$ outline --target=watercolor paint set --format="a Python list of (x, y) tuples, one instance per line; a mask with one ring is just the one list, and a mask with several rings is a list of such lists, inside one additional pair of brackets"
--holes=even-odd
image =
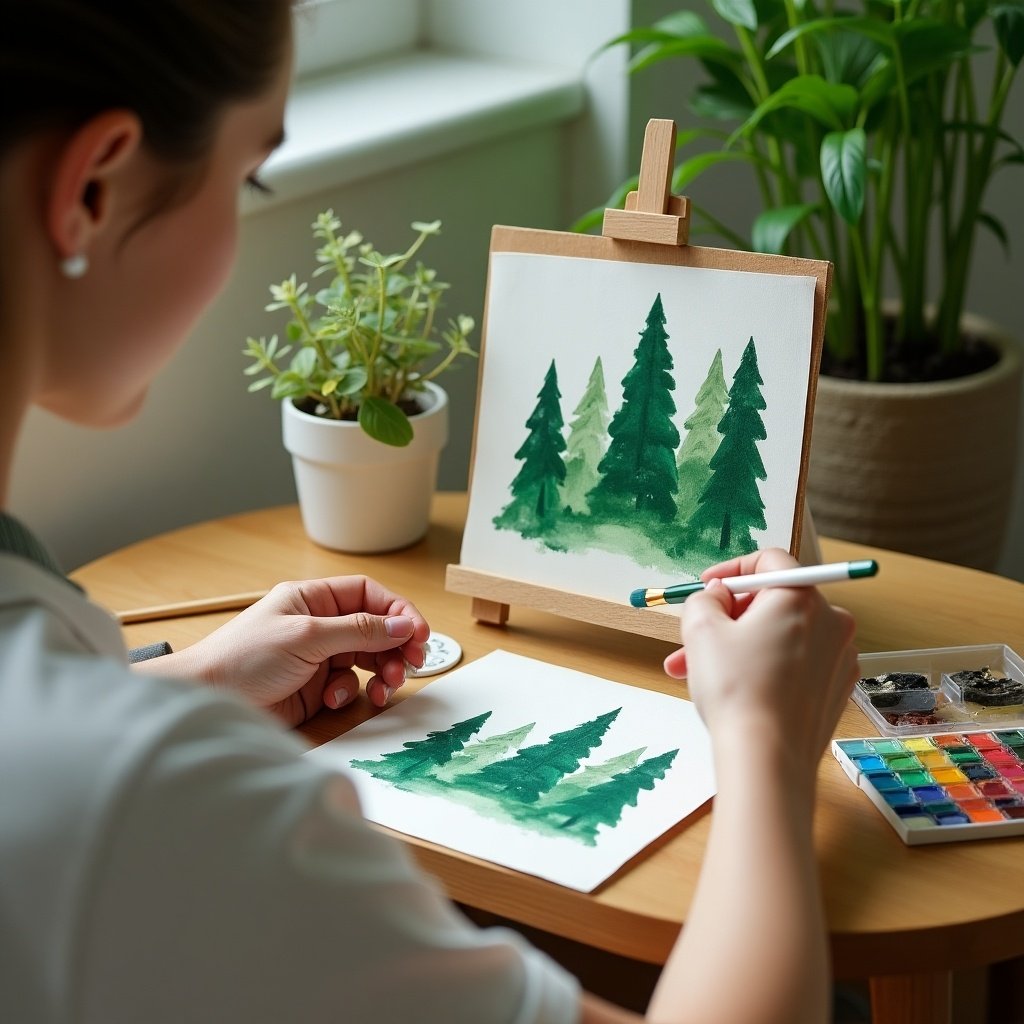
[(850, 779), (867, 795), (908, 846), (1024, 834), (1024, 730), (1017, 728), (968, 732), (953, 732), (903, 738), (871, 737), (834, 740), (831, 751)]
[(831, 751), (851, 780), (866, 794), (907, 845), (1024, 834), (1024, 658), (1005, 645), (992, 644), (863, 654), (859, 657), (859, 677), (852, 698), (879, 732), (877, 736), (834, 740)]
[(859, 678), (853, 693), (853, 699), (881, 735), (895, 737), (920, 736), (940, 732), (985, 729), (1011, 729), (1024, 727), (1024, 659), (1005, 644), (991, 644), (863, 654), (859, 659)]

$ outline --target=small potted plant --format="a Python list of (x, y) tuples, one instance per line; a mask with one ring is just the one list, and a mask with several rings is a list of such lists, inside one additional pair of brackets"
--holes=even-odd
[[(1016, 0), (964, 4), (922, 0), (907, 4), (853, 0), (844, 7), (778, 0), (710, 0), (708, 21), (691, 8), (620, 36), (607, 45), (636, 45), (630, 68), (635, 74), (670, 60), (698, 61), (706, 75), (687, 96), (696, 123), (679, 133), (680, 149), (691, 153), (675, 169), (672, 190), (691, 194), (695, 233), (706, 227), (737, 247), (825, 259), (835, 268), (815, 414), (807, 496), (823, 533), (992, 569), (1001, 547), (1010, 510), (1022, 362), (1019, 342), (964, 310), (977, 233), (990, 230), (1007, 248), (1021, 224), (1020, 215), (988, 207), (985, 193), (994, 173), (1024, 165), (1019, 129), (1003, 115), (1024, 54), (1024, 2)], [(750, 229), (723, 223), (689, 187), (701, 175), (726, 161), (748, 167), (761, 207)], [(626, 182), (607, 205), (619, 206), (634, 182)], [(579, 230), (599, 222), (603, 209), (581, 218)]]
[(253, 392), (269, 388), (271, 396), (282, 401), (283, 441), (292, 458), (304, 526), (311, 539), (329, 548), (354, 552), (388, 551), (417, 541), (426, 531), (439, 458), (448, 436), (447, 395), (434, 381), (462, 355), (475, 356), (468, 339), (475, 326), (472, 318), (460, 314), (439, 328), (438, 313), (447, 284), (439, 280), (435, 271), (414, 260), (427, 238), (440, 233), (440, 222), (412, 224), (416, 238), (405, 252), (384, 256), (356, 230), (345, 233), (331, 209), (320, 213), (312, 226), (318, 266), (313, 276), (329, 276), (327, 286), (314, 293), (294, 275), (270, 289), (269, 313), (287, 309), (290, 316), (283, 345), (276, 336), (248, 339), (244, 353), (254, 361), (243, 372), (257, 378), (248, 387)]

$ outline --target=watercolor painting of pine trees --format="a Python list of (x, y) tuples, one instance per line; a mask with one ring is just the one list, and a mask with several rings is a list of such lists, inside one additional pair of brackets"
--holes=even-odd
[(715, 790), (709, 738), (692, 702), (497, 650), (438, 678), (408, 698), (306, 755), (344, 772), (356, 788), (364, 816), (390, 828), (588, 892), (669, 829), (707, 802)]
[(497, 528), (512, 530), (555, 551), (628, 550), (641, 562), (696, 574), (709, 564), (756, 549), (753, 532), (766, 529), (760, 485), (768, 476), (756, 443), (768, 439), (761, 413), (766, 407), (754, 337), (748, 339), (730, 388), (724, 382), (722, 349), (717, 349), (684, 427), (685, 442), (673, 421), (675, 384), (662, 298), (659, 292), (650, 306), (630, 370), (622, 379), (622, 399), (617, 411), (609, 417), (601, 356), (596, 358), (585, 390), (576, 408), (566, 441), (555, 358), (548, 366), (534, 408), (525, 423), (526, 438), (514, 456), (522, 465), (509, 486), (510, 500), (492, 521)]
[(644, 759), (645, 746), (580, 769), (583, 760), (590, 757), (622, 710), (621, 706), (535, 744), (521, 745), (536, 726), (534, 722), (488, 738), (475, 738), (491, 715), (489, 711), (404, 744), (374, 760), (352, 760), (349, 765), (410, 792), (436, 796), (462, 803), (485, 816), (498, 817), (548, 835), (566, 835), (594, 847), (600, 827), (616, 828), (627, 805), (635, 807), (642, 791), (651, 790), (662, 780), (679, 752), (678, 748)]
[(708, 565), (766, 546), (792, 547), (805, 457), (814, 349), (815, 278), (510, 252), (492, 254), (468, 517), (460, 562), (476, 569), (596, 596), (621, 598), (636, 586), (660, 586), (695, 578)]

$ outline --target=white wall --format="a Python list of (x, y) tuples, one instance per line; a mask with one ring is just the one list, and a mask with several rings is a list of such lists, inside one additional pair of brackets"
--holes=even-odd
[[(273, 328), (263, 311), (267, 284), (309, 264), (308, 225), (318, 210), (329, 206), (384, 248), (403, 246), (410, 220), (442, 218), (445, 234), (430, 245), (429, 259), (453, 284), (446, 310), (481, 316), (489, 229), (494, 222), (564, 229), (577, 214), (602, 201), (636, 163), (647, 118), (674, 117), (683, 128), (691, 121), (683, 99), (693, 75), (676, 62), (629, 82), (622, 73), (622, 49), (585, 68), (586, 58), (599, 43), (624, 30), (633, 15), (642, 24), (680, 5), (662, 0), (520, 0), (515, 4), (481, 4), (472, 0), (433, 0), (427, 5), (424, 30), (443, 47), (580, 67), (590, 96), (588, 113), (570, 124), (523, 132), (397, 169), (250, 214), (244, 219), (240, 255), (233, 280), (156, 387), (140, 419), (120, 430), (98, 434), (65, 425), (40, 412), (29, 417), (13, 478), (11, 510), (31, 522), (69, 568), (125, 544), (189, 522), (295, 500), (290, 465), (280, 443), (279, 408), (266, 394), (247, 395), (240, 349), (247, 333), (267, 333)], [(993, 182), (989, 209), (1002, 210), (1016, 241), (1010, 262), (987, 234), (979, 240), (969, 308), (999, 322), (1024, 340), (1024, 311), (1018, 295), (1024, 264), (1020, 217), (1021, 170), (1007, 169)], [(465, 487), (475, 394), (475, 365), (443, 380), (453, 399), (452, 440), (441, 461), (440, 487)], [(691, 188), (694, 198), (739, 224), (748, 223), (756, 202), (743, 177), (727, 167)], [(1000, 571), (1024, 581), (1024, 426), (1022, 422), (1014, 517)], [(1024, 83), (1018, 82), (1006, 124), (1024, 125)]]

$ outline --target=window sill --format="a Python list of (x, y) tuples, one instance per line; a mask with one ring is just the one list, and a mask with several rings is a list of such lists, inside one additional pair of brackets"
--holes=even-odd
[(270, 196), (248, 195), (242, 200), (242, 213), (251, 213), (356, 180), (380, 174), (461, 148), (541, 125), (572, 119), (584, 108), (585, 92), (578, 71), (435, 52), (420, 51), (299, 83), (293, 89), (286, 115), (287, 142), (270, 158), (261, 175), (273, 192)]

